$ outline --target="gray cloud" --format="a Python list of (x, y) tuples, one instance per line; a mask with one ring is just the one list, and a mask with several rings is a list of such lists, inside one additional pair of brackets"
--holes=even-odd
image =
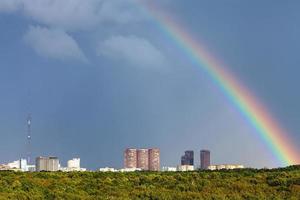
[(53, 58), (61, 60), (77, 60), (87, 62), (87, 59), (83, 53), (74, 39), (64, 31), (56, 29), (50, 29), (37, 26), (38, 27), (31, 26), (28, 31), (24, 36), (24, 40), (27, 44), (33, 48), (38, 55), (49, 58)]
[(23, 0), (1, 0), (0, 3), (0, 12), (13, 12), (18, 10), (21, 9)]
[(161, 52), (147, 40), (143, 38), (141, 38), (134, 36), (114, 36), (102, 42), (99, 43), (97, 51), (98, 51), (98, 55), (104, 55), (114, 59), (125, 61), (135, 66), (142, 67), (149, 67), (153, 68), (166, 66), (167, 63), (165, 58)]
[(140, 20), (144, 17), (140, 13), (135, 0), (64, 0), (0, 0), (0, 11), (12, 12), (15, 11), (21, 11), (24, 15), (41, 24), (67, 30), (81, 30), (93, 27), (103, 22), (126, 23)]

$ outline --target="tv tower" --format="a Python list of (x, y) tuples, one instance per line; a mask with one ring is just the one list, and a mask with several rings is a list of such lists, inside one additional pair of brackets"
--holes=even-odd
[(31, 114), (29, 114), (27, 118), (27, 163), (30, 164), (31, 162), (31, 120), (32, 122)]

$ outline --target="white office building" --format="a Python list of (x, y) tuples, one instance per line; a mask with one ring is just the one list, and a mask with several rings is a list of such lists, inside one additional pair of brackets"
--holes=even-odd
[(68, 161), (67, 163), (67, 167), (71, 169), (71, 168), (78, 169), (80, 168), (80, 158), (73, 158), (73, 159)]
[(67, 163), (67, 167), (60, 167), (60, 170), (63, 171), (67, 172), (76, 171), (86, 171), (86, 168), (81, 168), (80, 165), (80, 158), (73, 158), (73, 159), (68, 161)]

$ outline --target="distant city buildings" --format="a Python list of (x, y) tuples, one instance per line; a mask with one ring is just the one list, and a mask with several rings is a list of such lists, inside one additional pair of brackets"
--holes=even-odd
[(160, 151), (158, 148), (142, 149), (127, 148), (124, 152), (124, 168), (127, 169), (134, 169), (132, 168), (150, 171), (159, 171), (160, 169)]
[(60, 168), (59, 159), (56, 157), (37, 157), (36, 160), (36, 171), (58, 171)]
[(201, 150), (200, 153), (200, 168), (203, 169), (208, 169), (208, 168), (210, 165), (210, 151), (208, 150)]
[[(157, 148), (143, 148), (139, 149), (133, 148), (127, 148), (124, 152), (124, 169), (117, 169), (109, 167), (100, 168), (99, 171), (102, 172), (124, 172), (147, 171), (160, 171), (160, 150)], [(65, 172), (78, 171), (86, 171), (86, 168), (81, 168), (80, 163), (80, 158), (74, 158), (67, 161), (67, 167), (61, 167), (58, 157), (43, 157), (41, 156), (36, 158), (36, 161), (35, 165), (28, 165), (27, 159), (21, 159), (11, 162), (3, 164), (0, 164), (0, 170), (23, 171), (23, 172), (30, 171), (30, 172), (37, 171), (37, 172), (44, 171), (61, 171)], [(205, 170), (220, 170), (225, 169), (229, 170), (234, 169), (241, 169), (245, 167), (243, 165), (235, 164), (229, 164), (211, 165), (210, 150), (200, 150), (200, 169)], [(181, 158), (180, 163), (177, 167), (168, 167), (164, 166), (161, 170), (165, 172), (184, 171), (191, 171), (195, 170), (194, 163), (194, 151), (190, 150), (186, 150)]]
[(236, 169), (243, 169), (244, 167), (243, 165), (231, 164), (222, 164), (220, 165), (212, 165), (208, 166), (208, 169), (210, 170), (214, 170), (229, 169), (227, 170)]
[(177, 171), (194, 171), (194, 166), (192, 165), (178, 165), (177, 167)]
[(189, 151), (185, 151), (185, 153), (181, 158), (181, 165), (192, 165), (193, 167), (194, 163), (194, 151), (188, 150)]

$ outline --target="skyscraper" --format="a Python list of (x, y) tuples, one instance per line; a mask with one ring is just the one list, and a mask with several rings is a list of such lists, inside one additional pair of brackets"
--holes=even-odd
[(189, 151), (185, 151), (185, 153), (181, 158), (181, 165), (194, 165), (194, 151), (188, 150)]
[(138, 149), (137, 152), (137, 168), (139, 168), (143, 170), (149, 170), (149, 153), (148, 149)]
[(210, 151), (208, 150), (201, 150), (200, 153), (200, 158), (201, 164), (200, 162), (201, 168), (202, 169), (208, 169), (208, 168), (210, 165)]
[(127, 148), (124, 152), (124, 167), (127, 168), (137, 168), (137, 149), (133, 148)]
[(160, 169), (160, 150), (157, 148), (153, 148), (148, 150), (149, 154), (149, 170), (152, 171), (159, 171)]

